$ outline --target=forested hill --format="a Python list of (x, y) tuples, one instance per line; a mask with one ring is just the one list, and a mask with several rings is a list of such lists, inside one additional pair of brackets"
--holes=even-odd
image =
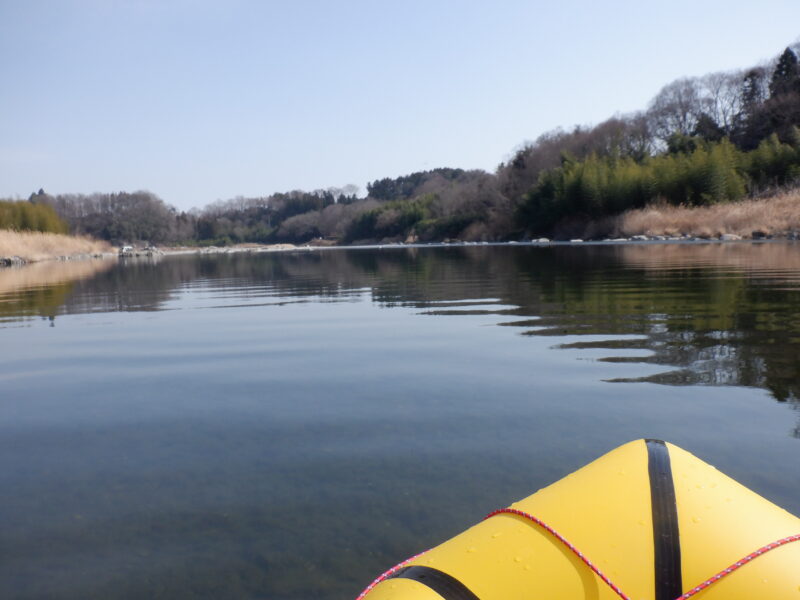
[(342, 243), (459, 239), (488, 241), (518, 239), (533, 235), (579, 236), (588, 223), (654, 202), (700, 205), (732, 201), (773, 188), (797, 184), (800, 177), (800, 71), (797, 45), (767, 63), (740, 70), (679, 79), (663, 87), (644, 111), (611, 118), (595, 126), (551, 131), (517, 150), (508, 162), (500, 164), (494, 173), (445, 168), (382, 179), (367, 184), (368, 197), (359, 199), (355, 185), (308, 192), (299, 191), (223, 201), (189, 212), (179, 212), (150, 192), (50, 196), (42, 190), (30, 196), (28, 203), (50, 205), (75, 233), (85, 233), (114, 242), (145, 240), (157, 244), (191, 243), (220, 245), (241, 242), (305, 242), (318, 237)]

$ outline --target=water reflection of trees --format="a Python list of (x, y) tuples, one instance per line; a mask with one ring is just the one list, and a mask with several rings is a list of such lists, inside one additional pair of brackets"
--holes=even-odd
[(798, 405), (800, 390), (800, 298), (800, 245), (778, 244), (637, 245), (577, 247), (465, 247), (265, 253), (249, 255), (191, 255), (156, 261), (131, 261), (98, 273), (90, 280), (34, 286), (1, 304), (3, 317), (64, 312), (161, 310), (187, 289), (200, 290), (209, 298), (209, 305), (251, 302), (258, 298), (352, 300), (366, 297), (381, 306), (407, 306), (439, 314), (496, 313), (501, 324), (520, 328), (525, 336), (606, 336), (568, 343), (570, 348), (607, 350), (607, 361), (664, 364), (664, 370), (643, 380), (670, 385), (738, 385), (765, 388), (778, 400)]

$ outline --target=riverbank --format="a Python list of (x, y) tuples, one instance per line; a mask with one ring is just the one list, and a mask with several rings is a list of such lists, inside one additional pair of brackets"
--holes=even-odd
[(722, 239), (763, 239), (767, 238), (800, 239), (800, 188), (795, 188), (765, 197), (735, 202), (698, 207), (664, 205), (654, 205), (640, 209), (628, 211), (618, 216), (588, 224), (584, 236), (588, 239), (603, 237), (630, 238), (637, 236), (679, 238)]
[(22, 265), (27, 263), (51, 260), (67, 260), (75, 258), (110, 256), (115, 255), (115, 249), (107, 242), (80, 236), (75, 236), (51, 233), (31, 232), (21, 232), (9, 230), (0, 230), (0, 266)]
[[(555, 232), (551, 238), (538, 238), (520, 241), (535, 243), (601, 241), (614, 242), (669, 241), (674, 242), (721, 241), (777, 239), (800, 240), (800, 186), (758, 198), (734, 202), (719, 203), (707, 206), (676, 206), (665, 204), (654, 204), (644, 208), (627, 211), (619, 215), (581, 224), (573, 223)], [(232, 246), (183, 249), (191, 252), (220, 253), (306, 249), (332, 246), (341, 247), (331, 240), (314, 240), (302, 245), (284, 244), (265, 245), (253, 244), (240, 244)], [(473, 239), (449, 239), (418, 244), (414, 237), (397, 236), (380, 240), (365, 240), (354, 245), (361, 246), (469, 244), (484, 243)], [(505, 241), (513, 244), (517, 241)]]
[[(800, 240), (800, 186), (771, 193), (762, 197), (733, 202), (720, 202), (704, 206), (676, 206), (664, 202), (626, 211), (618, 215), (591, 220), (584, 216), (576, 216), (565, 219), (552, 229), (548, 237), (504, 241), (508, 243), (529, 242), (538, 243), (555, 241), (564, 243), (590, 241), (596, 242), (685, 241), (717, 240), (722, 241), (775, 239)], [(359, 240), (355, 245), (416, 245), (417, 237), (413, 231), (410, 235), (404, 234), (388, 238)], [(425, 244), (460, 244), (487, 243), (485, 237), (467, 235), (436, 241), (421, 242)]]
[[(584, 224), (580, 230), (573, 229), (570, 235), (556, 234), (553, 239), (564, 242), (602, 241), (623, 242), (656, 241), (695, 241), (712, 240), (729, 241), (755, 239), (800, 239), (800, 187), (769, 196), (732, 203), (722, 203), (700, 207), (675, 206), (656, 204), (640, 209), (628, 211), (617, 216)], [(10, 266), (50, 260), (68, 260), (92, 257), (109, 257), (117, 255), (117, 250), (107, 242), (86, 237), (47, 233), (6, 231), (0, 231), (0, 266)], [(327, 248), (335, 244), (330, 240), (314, 240), (302, 245), (286, 244), (241, 244), (217, 247), (203, 247), (191, 246), (135, 249), (126, 247), (121, 255), (150, 256), (154, 254), (219, 254), (285, 251)], [(374, 246), (397, 245), (417, 246), (431, 244), (403, 243), (396, 239), (385, 239), (369, 244)], [(470, 240), (448, 239), (432, 245), (481, 243)], [(539, 238), (525, 242), (552, 243), (550, 238)]]

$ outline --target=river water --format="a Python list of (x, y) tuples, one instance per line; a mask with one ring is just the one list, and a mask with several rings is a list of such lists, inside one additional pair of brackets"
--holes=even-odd
[(538, 247), (528, 246), (350, 249), (167, 258), (110, 263), (53, 264), (0, 272), (0, 597), (7, 599), (318, 599), (353, 598), (379, 571), (437, 543), (629, 440), (651, 436), (678, 444), (795, 514), (800, 514), (800, 246), (791, 242)]

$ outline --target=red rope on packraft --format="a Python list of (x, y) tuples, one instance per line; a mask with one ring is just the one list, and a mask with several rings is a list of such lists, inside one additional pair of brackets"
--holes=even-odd
[(383, 573), (369, 584), (355, 600), (363, 600), (370, 591), (380, 583), (392, 575), (407, 564), (427, 552), (427, 550), (415, 555), (399, 563)]
[[(623, 600), (631, 599), (579, 550), (553, 528), (535, 516), (517, 509), (503, 508), (492, 512), (486, 516), (484, 520), (499, 514), (513, 514), (531, 521), (549, 533), (576, 555), (586, 565)], [(792, 542), (800, 541), (800, 533), (776, 541), (766, 545), (737, 561), (707, 580), (701, 583), (674, 600), (687, 600), (758, 557), (774, 549)], [(385, 572), (368, 585), (355, 600), (363, 600), (372, 589), (412, 561), (428, 551), (425, 551), (408, 558)]]
[(502, 508), (494, 511), (486, 516), (484, 520), (499, 514), (513, 514), (524, 518), (533, 522), (549, 533), (564, 545), (571, 551), (584, 563), (623, 600), (630, 600), (630, 598), (581, 552), (571, 543), (553, 528), (538, 518), (530, 514), (523, 511), (511, 508)]
[(715, 583), (724, 577), (735, 571), (751, 561), (767, 552), (791, 542), (800, 541), (800, 534), (784, 538), (766, 545), (732, 564), (709, 579), (698, 585), (675, 600), (684, 600), (691, 597)]

